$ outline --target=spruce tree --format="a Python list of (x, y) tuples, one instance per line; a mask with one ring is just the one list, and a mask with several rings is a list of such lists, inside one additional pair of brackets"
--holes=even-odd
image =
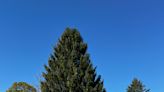
[(145, 87), (142, 83), (142, 82), (135, 78), (134, 78), (131, 85), (128, 87), (127, 92), (150, 92), (150, 90), (145, 88)]
[(41, 88), (42, 92), (105, 92), (104, 85), (103, 87), (103, 82), (101, 79), (100, 74), (99, 77), (96, 73), (96, 68), (94, 67), (93, 66), (89, 57), (89, 55), (87, 52), (87, 44), (83, 42), (83, 40), (80, 34), (77, 30), (77, 29), (66, 28), (66, 29), (63, 34), (59, 40), (59, 41), (54, 49), (54, 50), (48, 61), (48, 65), (45, 65), (45, 68), (46, 72), (43, 72), (43, 76), (44, 80), (42, 81), (41, 82)]

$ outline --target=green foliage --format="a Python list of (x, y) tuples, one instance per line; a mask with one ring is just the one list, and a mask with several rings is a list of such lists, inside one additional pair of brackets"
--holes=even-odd
[(32, 86), (24, 82), (16, 82), (14, 83), (13, 83), (12, 87), (7, 90), (6, 92), (36, 92), (36, 89)]
[(54, 51), (50, 58), (49, 57), (48, 65), (45, 65), (45, 70), (47, 71), (43, 73), (44, 80), (41, 83), (41, 88), (42, 92), (105, 92), (105, 90), (103, 86), (103, 81), (102, 81), (100, 76), (97, 76), (96, 72), (96, 68), (94, 68), (89, 58), (89, 54), (87, 52), (87, 44), (83, 42), (83, 40), (79, 32), (75, 29), (73, 29), (67, 28), (59, 40), (58, 44), (57, 45), (54, 49)]
[(132, 82), (132, 84), (128, 87), (127, 92), (149, 92), (149, 89), (146, 89), (144, 85), (143, 86), (142, 82), (135, 78)]

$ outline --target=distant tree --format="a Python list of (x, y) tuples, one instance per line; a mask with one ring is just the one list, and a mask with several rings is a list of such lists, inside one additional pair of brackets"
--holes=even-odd
[(32, 86), (24, 82), (17, 82), (13, 83), (13, 85), (5, 92), (36, 92), (36, 89)]
[(146, 87), (142, 84), (141, 80), (140, 82), (137, 78), (134, 78), (131, 85), (127, 88), (127, 92), (150, 92), (150, 90), (145, 88)]
[(59, 40), (59, 41), (56, 47), (54, 47), (54, 51), (52, 55), (50, 57), (48, 63), (48, 65), (45, 65), (46, 72), (43, 73), (43, 77), (44, 79), (41, 83), (41, 88), (42, 92), (105, 92), (104, 85), (103, 87), (103, 82), (101, 79), (100, 74), (98, 77), (96, 73), (96, 68), (94, 68), (89, 58), (89, 54), (87, 52), (87, 44), (83, 42), (83, 40), (79, 32), (75, 29), (73, 29), (67, 28)]

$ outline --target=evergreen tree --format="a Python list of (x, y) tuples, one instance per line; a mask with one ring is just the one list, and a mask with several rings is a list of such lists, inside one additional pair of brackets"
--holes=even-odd
[(143, 86), (142, 82), (135, 78), (132, 82), (132, 84), (128, 87), (127, 92), (149, 92), (149, 89), (146, 89), (144, 85)]
[(98, 77), (96, 73), (96, 68), (94, 67), (93, 66), (89, 58), (89, 54), (87, 52), (87, 44), (83, 42), (83, 40), (79, 32), (75, 29), (73, 29), (67, 28), (59, 40), (59, 41), (55, 48), (54, 46), (54, 51), (52, 55), (50, 57), (48, 63), (48, 65), (45, 65), (45, 70), (47, 71), (43, 73), (44, 80), (41, 83), (41, 88), (42, 92), (105, 92), (105, 90), (103, 86), (103, 82), (101, 79), (100, 74)]
[(24, 82), (17, 82), (13, 83), (13, 85), (5, 92), (36, 92), (36, 89), (32, 86)]

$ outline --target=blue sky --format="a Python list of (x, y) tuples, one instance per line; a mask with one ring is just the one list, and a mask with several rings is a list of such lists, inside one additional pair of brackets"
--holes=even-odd
[(49, 56), (52, 51), (52, 47), (57, 43), (58, 39), (66, 27), (74, 27), (78, 29), (83, 37), (85, 42), (87, 42), (89, 47), (88, 52), (90, 53), (93, 64), (97, 67), (97, 73), (102, 75), (105, 83), (105, 87), (108, 92), (125, 92), (127, 87), (131, 82), (131, 80), (135, 77), (139, 78), (153, 92), (164, 92), (164, 87), (163, 89), (164, 81), (164, 19), (164, 1), (160, 0), (0, 0), (0, 74), (0, 91), (3, 92), (10, 87), (13, 82), (20, 81), (24, 81), (36, 86), (39, 85), (39, 79), (42, 71), (44, 71), (43, 65), (46, 64)]

